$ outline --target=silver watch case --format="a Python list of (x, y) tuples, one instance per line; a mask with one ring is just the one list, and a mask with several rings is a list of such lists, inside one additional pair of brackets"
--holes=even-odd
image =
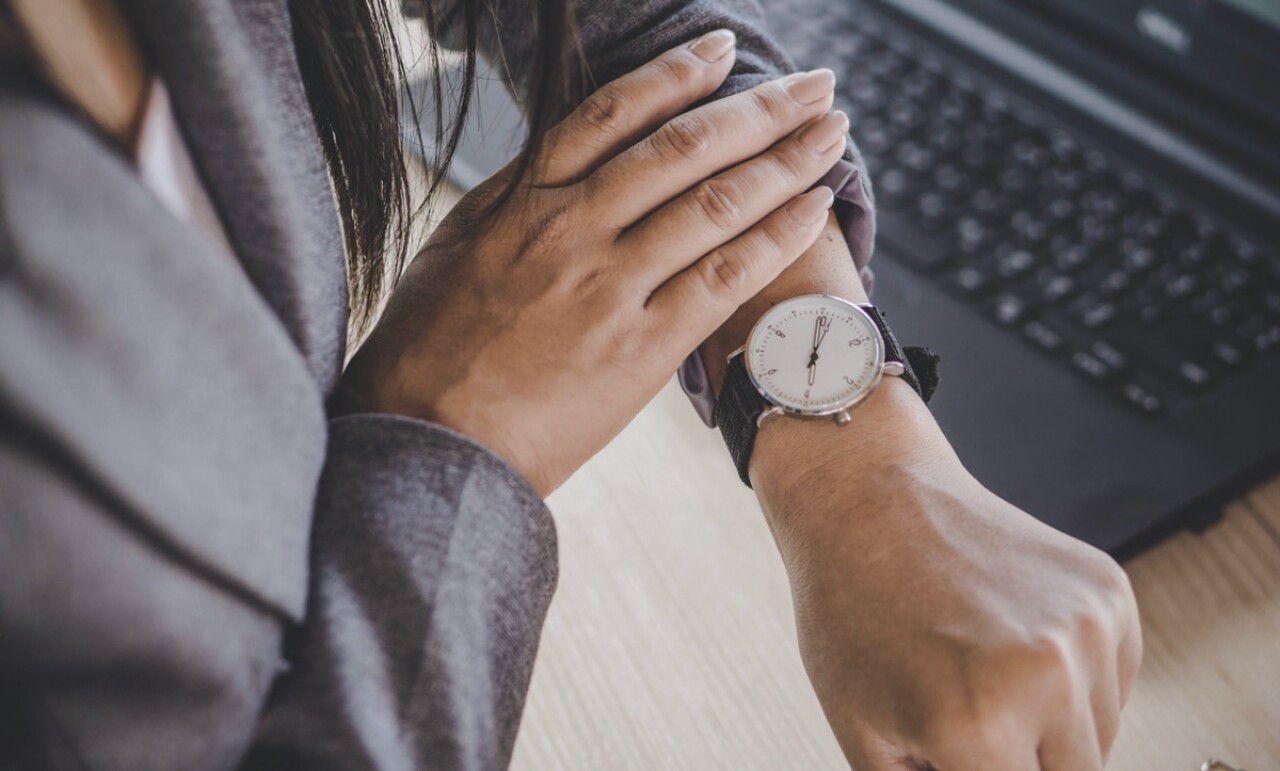
[[(749, 380), (756, 391), (770, 406), (763, 410), (756, 420), (758, 428), (767, 418), (779, 415), (786, 415), (803, 418), (830, 418), (839, 426), (847, 425), (852, 419), (852, 410), (875, 392), (885, 376), (899, 377), (906, 371), (902, 362), (885, 362), (885, 345), (882, 333), (863, 305), (854, 303), (839, 297), (823, 294), (811, 295), (801, 295), (772, 307), (756, 322), (748, 336), (746, 344), (729, 355), (728, 360), (741, 354)], [(758, 331), (765, 327), (765, 322), (776, 309), (794, 300), (808, 299), (819, 298), (842, 305), (862, 316), (874, 332), (875, 348), (874, 360), (878, 366), (878, 371), (871, 382), (863, 389), (844, 402), (822, 410), (805, 410), (788, 407), (778, 403), (756, 378), (750, 357), (752, 344)]]

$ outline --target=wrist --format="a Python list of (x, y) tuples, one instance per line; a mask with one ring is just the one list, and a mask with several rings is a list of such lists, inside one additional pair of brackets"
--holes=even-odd
[(839, 427), (832, 421), (779, 416), (765, 421), (757, 435), (748, 473), (770, 525), (792, 527), (798, 518), (812, 522), (833, 515), (845, 520), (852, 514), (871, 513), (881, 510), (904, 479), (945, 471), (966, 474), (923, 401), (908, 384), (898, 378), (886, 378), (872, 395), (854, 410), (852, 423)]
[(857, 303), (867, 303), (867, 295), (859, 277), (841, 227), (833, 212), (817, 242), (762, 291), (746, 303), (700, 347), (714, 393), (718, 394), (729, 355), (743, 345), (756, 321), (770, 308), (780, 302), (805, 294), (829, 294)]

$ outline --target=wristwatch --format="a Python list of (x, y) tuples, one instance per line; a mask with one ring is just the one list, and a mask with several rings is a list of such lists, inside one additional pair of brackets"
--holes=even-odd
[(768, 310), (752, 329), (745, 347), (731, 354), (714, 414), (743, 482), (751, 487), (747, 472), (757, 430), (765, 419), (778, 415), (832, 419), (840, 427), (852, 422), (852, 409), (871, 396), (885, 376), (901, 377), (928, 403), (937, 384), (937, 356), (925, 348), (902, 348), (888, 327), (880, 310), (871, 304), (857, 304), (829, 295), (804, 295), (781, 303)]

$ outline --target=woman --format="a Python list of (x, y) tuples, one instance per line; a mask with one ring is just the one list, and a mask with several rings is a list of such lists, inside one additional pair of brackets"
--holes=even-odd
[[(825, 71), (792, 76), (752, 6), (724, 0), (584, 4), (572, 18), (556, 0), (523, 7), (465, 0), (425, 10), (441, 39), (504, 60), (531, 119), (530, 151), (461, 203), (396, 283), (410, 217), (393, 113), (395, 94), (387, 8), (375, 0), (316, 4), (262, 0), (7, 0), (0, 105), (0, 362), (0, 756), (18, 768), (497, 768), (508, 761), (556, 568), (554, 527), (541, 499), (619, 430), (699, 345), (713, 383), (764, 307), (815, 290), (864, 301), (855, 266), (870, 254), (871, 211)], [(999, 501), (964, 473), (914, 392), (890, 383), (859, 409), (858, 432), (798, 421), (760, 430), (749, 472), (792, 578), (804, 658), (837, 737), (857, 768), (1100, 769), (1139, 660), (1136, 615), (1124, 575), (1109, 559)], [(393, 283), (388, 309), (344, 373), (348, 326), (360, 331)]]

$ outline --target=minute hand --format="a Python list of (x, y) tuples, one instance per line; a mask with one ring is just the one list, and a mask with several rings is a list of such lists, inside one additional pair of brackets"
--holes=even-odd
[(830, 320), (824, 316), (819, 318), (820, 330), (816, 337), (814, 347), (815, 353), (820, 346), (830, 328)]

